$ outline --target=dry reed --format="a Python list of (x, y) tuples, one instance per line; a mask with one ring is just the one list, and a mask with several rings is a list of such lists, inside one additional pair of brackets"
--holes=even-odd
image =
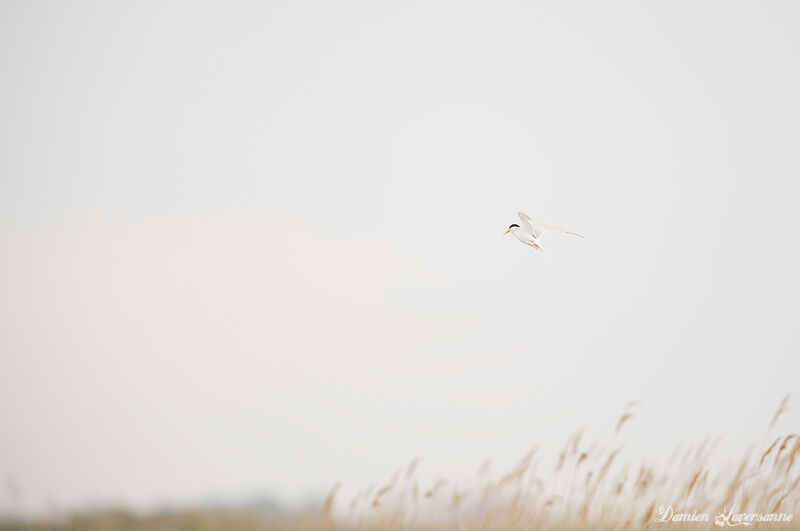
[[(74, 529), (102, 530), (119, 529), (235, 529), (349, 531), (455, 530), (460, 531), (566, 529), (713, 529), (720, 513), (727, 515), (733, 507), (736, 513), (779, 513), (795, 515), (800, 499), (800, 435), (792, 433), (764, 440), (759, 449), (751, 448), (734, 467), (716, 467), (711, 463), (717, 444), (709, 439), (697, 445), (678, 449), (667, 461), (667, 470), (644, 464), (625, 463), (617, 437), (624, 426), (634, 418), (629, 403), (614, 427), (612, 440), (605, 444), (587, 442), (582, 431), (570, 436), (550, 467), (542, 467), (543, 459), (535, 447), (505, 474), (493, 479), (489, 461), (484, 462), (473, 481), (457, 482), (439, 479), (424, 487), (416, 473), (421, 460), (417, 457), (379, 488), (369, 487), (349, 500), (340, 499), (340, 485), (333, 486), (317, 515), (269, 520), (247, 515), (221, 515), (190, 513), (144, 517), (122, 512), (75, 516), (56, 522), (38, 523), (0, 522), (0, 529)], [(800, 520), (788, 522), (737, 522), (748, 529), (800, 529)], [(662, 521), (668, 504), (683, 519), (708, 514), (706, 521)], [(788, 397), (781, 402), (769, 425), (770, 431), (788, 407)]]

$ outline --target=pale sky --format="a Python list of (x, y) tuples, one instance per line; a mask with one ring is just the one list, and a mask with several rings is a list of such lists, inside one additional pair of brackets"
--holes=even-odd
[[(446, 477), (472, 474), (485, 458), (513, 462), (537, 442), (555, 446), (581, 427), (606, 435), (629, 400), (642, 401), (625, 439), (631, 451), (659, 458), (675, 447), (719, 436), (736, 448), (760, 440), (781, 397), (798, 389), (800, 119), (800, 6), (795, 2), (216, 2), (5, 1), (0, 2), (0, 478), (19, 483), (22, 506), (33, 510), (118, 500), (139, 506), (265, 491), (288, 497), (324, 490), (338, 480), (358, 487), (384, 479), (415, 456)], [(503, 233), (519, 211), (588, 236), (544, 235), (545, 256)], [(796, 431), (800, 410), (795, 407), (783, 418), (782, 429)], [(0, 490), (0, 511), (12, 503)]]

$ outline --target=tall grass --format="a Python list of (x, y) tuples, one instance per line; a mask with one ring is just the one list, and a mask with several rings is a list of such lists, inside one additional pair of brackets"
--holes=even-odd
[[(331, 490), (317, 514), (268, 519), (254, 515), (192, 512), (139, 516), (124, 512), (108, 512), (101, 514), (78, 514), (54, 521), (31, 523), (0, 521), (0, 529), (76, 529), (98, 530), (125, 529), (223, 529), (385, 531), (413, 529), (470, 531), (485, 530), (592, 529), (713, 529), (735, 524), (748, 529), (800, 529), (800, 518), (787, 522), (747, 522), (745, 514), (775, 514), (794, 515), (800, 503), (800, 435), (792, 433), (774, 437), (746, 452), (734, 467), (718, 465), (715, 456), (716, 445), (707, 441), (678, 450), (661, 466), (625, 462), (619, 441), (619, 433), (634, 415), (626, 409), (616, 423), (613, 440), (605, 444), (589, 441), (579, 432), (568, 438), (559, 453), (548, 457), (533, 449), (503, 475), (492, 476), (484, 465), (470, 481), (454, 482), (442, 479), (425, 484), (417, 476), (419, 460), (415, 460), (381, 486), (365, 489), (349, 500), (340, 495), (338, 485)], [(780, 405), (770, 424), (770, 431), (787, 407), (788, 396)]]
[[(456, 483), (441, 480), (422, 486), (415, 476), (417, 461), (412, 462), (404, 474), (397, 474), (381, 488), (365, 491), (351, 500), (337, 500), (337, 490), (333, 488), (323, 507), (321, 520), (329, 525), (358, 529), (403, 530), (409, 529), (504, 530), (552, 529), (703, 529), (727, 527), (732, 524), (751, 529), (800, 529), (800, 522), (758, 522), (757, 517), (737, 516), (751, 514), (794, 514), (800, 501), (800, 435), (786, 434), (773, 438), (764, 448), (753, 447), (743, 455), (736, 466), (719, 466), (713, 456), (717, 445), (707, 441), (679, 450), (661, 467), (621, 462), (621, 445), (613, 440), (608, 444), (586, 441), (580, 432), (570, 437), (558, 454), (548, 458), (533, 450), (503, 475), (491, 479), (483, 468), (472, 481)], [(617, 434), (634, 415), (627, 409), (615, 424)], [(788, 396), (773, 415), (770, 430), (786, 408)]]

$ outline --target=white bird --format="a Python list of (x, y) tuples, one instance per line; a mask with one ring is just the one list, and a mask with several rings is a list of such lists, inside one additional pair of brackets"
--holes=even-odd
[(540, 251), (545, 251), (540, 242), (540, 238), (545, 231), (553, 231), (560, 232), (577, 236), (581, 238), (585, 238), (585, 236), (572, 232), (566, 230), (559, 227), (534, 222), (530, 217), (520, 211), (517, 215), (521, 218), (522, 226), (513, 223), (504, 234), (508, 234), (509, 232), (524, 244), (529, 245)]

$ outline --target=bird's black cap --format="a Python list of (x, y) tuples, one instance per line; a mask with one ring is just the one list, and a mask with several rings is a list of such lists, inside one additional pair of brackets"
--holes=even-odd
[(512, 224), (511, 226), (510, 224), (509, 230), (514, 227), (518, 227), (520, 226), (516, 224)]

